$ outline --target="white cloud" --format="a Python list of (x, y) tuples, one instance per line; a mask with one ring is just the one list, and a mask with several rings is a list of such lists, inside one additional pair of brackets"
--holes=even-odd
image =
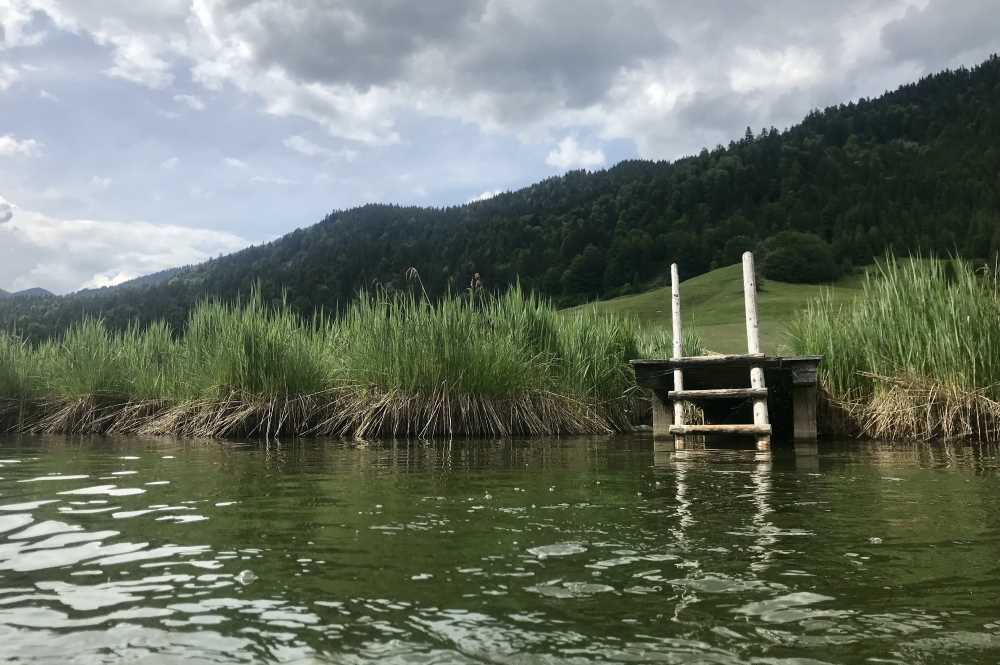
[(335, 150), (318, 145), (299, 135), (291, 135), (282, 142), (284, 146), (303, 155), (317, 157), (324, 157), (328, 159), (337, 159), (347, 161), (353, 161), (358, 155), (358, 151), (348, 148), (344, 148)]
[(165, 224), (54, 218), (39, 212), (25, 211), (0, 197), (0, 219), (7, 219), (0, 226), (0, 287), (11, 290), (40, 286), (58, 292), (65, 292), (88, 286), (99, 286), (177, 266), (200, 262), (222, 253), (232, 252), (247, 246), (248, 241), (229, 233)]
[(10, 65), (4, 63), (0, 63), (0, 92), (5, 91), (21, 78), (21, 74), (18, 69)]
[(39, 91), (39, 98), (42, 99), (53, 102), (61, 102), (60, 98), (47, 90), (43, 89)]
[(174, 156), (164, 160), (160, 165), (162, 169), (172, 170), (178, 165), (180, 161), (178, 157)]
[(185, 105), (193, 110), (200, 111), (205, 109), (205, 103), (197, 96), (189, 94), (176, 94), (173, 98), (177, 103)]
[(497, 189), (495, 190), (487, 190), (482, 192), (478, 195), (468, 200), (468, 202), (484, 201), (495, 197), (501, 194), (504, 190)]
[(814, 50), (792, 46), (781, 50), (770, 50), (739, 48), (734, 51), (735, 61), (729, 73), (730, 86), (736, 93), (745, 93), (768, 88), (791, 88), (814, 82), (822, 73), (822, 55)]
[(18, 139), (10, 134), (0, 135), (0, 156), (20, 156), (31, 157), (36, 156), (40, 153), (42, 145), (34, 139)]
[(170, 65), (160, 54), (155, 42), (146, 37), (127, 32), (127, 28), (122, 32), (97, 32), (99, 41), (114, 45), (114, 63), (106, 72), (111, 76), (156, 89), (168, 87), (175, 79), (170, 70)]
[(0, 49), (21, 47), (37, 45), (45, 38), (45, 31), (31, 29), (34, 8), (27, 2), (15, 0), (2, 0), (0, 4), (0, 42)]
[(255, 175), (251, 178), (251, 182), (261, 184), (283, 185), (282, 186), (297, 184), (293, 181), (279, 176), (271, 176)]
[(249, 165), (244, 161), (234, 157), (226, 157), (223, 161), (227, 166), (241, 170), (245, 170), (249, 168)]
[(91, 178), (90, 184), (93, 187), (101, 190), (109, 188), (113, 184), (113, 180), (109, 177), (98, 176), (96, 175)]
[(574, 137), (568, 136), (563, 138), (553, 150), (549, 152), (545, 160), (545, 164), (564, 170), (583, 168), (592, 168), (606, 164), (606, 157), (601, 149), (590, 149), (582, 148)]
[(259, 71), (241, 57), (235, 57), (233, 53), (224, 52), (216, 58), (200, 62), (193, 70), (194, 80), (215, 91), (227, 84), (234, 85), (238, 90), (263, 100), (263, 111), (278, 117), (298, 117), (314, 122), (325, 128), (334, 136), (371, 145), (390, 145), (400, 142), (400, 136), (395, 127), (395, 115), (402, 107), (403, 99), (389, 90), (373, 86), (362, 92), (349, 86), (306, 83), (295, 80), (282, 70), (275, 68)]
[(140, 274), (111, 270), (97, 275), (81, 285), (81, 288), (100, 288), (114, 286), (141, 276)]

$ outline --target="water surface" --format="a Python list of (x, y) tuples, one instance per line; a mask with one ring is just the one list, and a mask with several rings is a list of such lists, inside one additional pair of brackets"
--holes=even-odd
[(159, 440), (0, 437), (0, 660), (29, 663), (194, 663), (319, 662), (353, 663), (751, 663), (801, 665), (828, 663), (1000, 663), (1000, 462), (996, 450), (922, 445), (821, 444), (819, 452), (724, 450), (655, 451), (650, 440), (630, 437), (509, 442), (400, 443), (356, 447), (330, 442), (259, 445)]

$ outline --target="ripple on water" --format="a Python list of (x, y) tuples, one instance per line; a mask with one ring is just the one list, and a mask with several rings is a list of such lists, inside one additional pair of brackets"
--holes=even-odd
[(589, 582), (573, 581), (564, 582), (559, 579), (541, 584), (526, 587), (527, 591), (551, 598), (567, 599), (572, 598), (582, 598), (599, 594), (615, 592), (615, 588), (609, 585)]
[(732, 611), (739, 614), (759, 616), (762, 620), (768, 623), (786, 623), (821, 617), (832, 617), (843, 616), (850, 613), (839, 611), (814, 609), (808, 606), (834, 600), (833, 597), (811, 592), (794, 592), (767, 600), (748, 603)]
[(786, 589), (788, 587), (753, 579), (746, 580), (734, 578), (720, 574), (697, 577), (673, 579), (668, 581), (672, 586), (682, 587), (709, 594), (743, 593), (753, 591)]
[(32, 523), (34, 519), (32, 515), (27, 513), (14, 513), (16, 514), (0, 515), (0, 534), (17, 529)]
[(85, 496), (92, 495), (117, 496), (115, 497), (143, 494), (146, 490), (136, 487), (124, 487), (120, 488), (116, 485), (112, 484), (98, 485), (59, 492), (60, 495), (81, 495)]
[(35, 510), (43, 505), (60, 502), (60, 499), (49, 499), (13, 504), (9, 504), (0, 506), (0, 511), (9, 512), (19, 512)]
[(58, 533), (83, 531), (83, 527), (55, 520), (47, 520), (42, 522), (35, 524), (30, 527), (7, 537), (13, 540), (30, 539), (53, 535)]
[(17, 482), (20, 483), (48, 482), (74, 480), (86, 479), (91, 476), (85, 474), (69, 475), (60, 474), (56, 473), (32, 478), (18, 480)]
[[(972, 577), (991, 579), (997, 533), (954, 512), (956, 526), (938, 521), (933, 538), (914, 535), (924, 524), (911, 518), (915, 505), (944, 495), (944, 485), (921, 497), (918, 482), (885, 483), (877, 472), (869, 480), (901, 499), (871, 510), (874, 501), (848, 502), (864, 478), (855, 473), (850, 493), (837, 492), (830, 475), (802, 484), (802, 471), (769, 473), (770, 490), (739, 499), (746, 473), (714, 474), (707, 455), (675, 479), (675, 465), (657, 475), (663, 485), (657, 497), (636, 497), (634, 488), (648, 485), (648, 450), (633, 459), (616, 449), (614, 466), (601, 467), (600, 501), (594, 500), (592, 477), (579, 482), (581, 464), (607, 465), (591, 444), (553, 447), (573, 464), (562, 466), (558, 456), (530, 469), (463, 466), (449, 466), (447, 482), (410, 459), (405, 468), (359, 467), (370, 452), (340, 454), (332, 446), (270, 449), (190, 446), (181, 460), (167, 465), (147, 441), (125, 449), (103, 442), (97, 455), (74, 443), (63, 457), (41, 458), (0, 474), (0, 533), (0, 655), (11, 645), (30, 662), (313, 662), (320, 659), (343, 663), (632, 662), (792, 665), (878, 661), (994, 663), (1000, 629), (987, 602), (968, 594)], [(872, 555), (863, 574), (844, 564), (843, 551), (860, 546)], [(524, 495), (524, 507), (502, 506), (515, 484)], [(142, 460), (129, 464), (113, 461), (124, 450), (141, 450)], [(931, 568), (958, 553), (964, 565)], [(934, 581), (902, 586), (893, 575)], [(875, 534), (894, 545), (874, 548), (867, 539)], [(980, 502), (987, 489), (980, 483), (969, 496)]]
[(527, 551), (536, 557), (541, 559), (555, 557), (561, 557), (574, 555), (584, 553), (589, 549), (580, 542), (566, 542), (529, 548)]

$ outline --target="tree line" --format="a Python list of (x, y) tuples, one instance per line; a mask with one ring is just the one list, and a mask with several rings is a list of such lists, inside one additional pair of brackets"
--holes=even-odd
[(430, 297), (465, 288), (475, 272), (488, 289), (501, 289), (516, 281), (565, 305), (639, 291), (660, 283), (671, 261), (682, 264), (687, 277), (738, 261), (743, 250), (777, 245), (790, 232), (813, 234), (829, 247), (835, 270), (866, 263), (885, 253), (953, 253), (975, 258), (994, 257), (1000, 250), (1000, 59), (995, 55), (980, 65), (937, 73), (883, 95), (812, 112), (788, 130), (748, 128), (742, 138), (676, 161), (629, 160), (597, 172), (576, 171), (483, 201), (438, 209), (376, 204), (332, 212), (318, 223), (273, 241), (126, 288), (110, 288), (69, 296), (0, 300), (0, 326), (36, 339), (51, 336), (86, 314), (100, 315), (111, 328), (163, 318), (178, 330), (195, 302), (206, 297), (234, 299), (257, 284), (264, 299), (285, 300), (300, 313), (339, 310), (363, 289), (411, 289), (404, 274), (414, 267)]

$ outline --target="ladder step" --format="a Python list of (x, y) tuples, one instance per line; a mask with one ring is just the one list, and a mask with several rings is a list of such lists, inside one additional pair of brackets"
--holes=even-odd
[(635, 368), (653, 364), (661, 366), (665, 365), (672, 368), (695, 367), (710, 365), (729, 365), (746, 366), (763, 364), (767, 360), (767, 356), (761, 352), (754, 354), (714, 355), (680, 357), (660, 360), (648, 359), (634, 360), (630, 362)]
[(712, 389), (668, 391), (668, 399), (677, 400), (720, 399), (755, 397), (768, 397), (768, 392), (766, 388), (732, 388), (728, 389)]
[(671, 426), (669, 430), (671, 434), (679, 435), (692, 434), (737, 434), (760, 435), (771, 435), (771, 426), (768, 424), (763, 425), (745, 424), (711, 424), (709, 425), (689, 425)]

